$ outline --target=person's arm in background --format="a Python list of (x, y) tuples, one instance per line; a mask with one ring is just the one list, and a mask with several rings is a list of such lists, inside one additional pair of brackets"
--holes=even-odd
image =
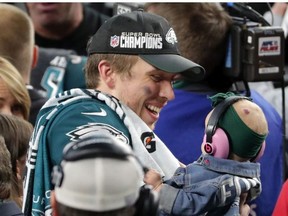
[(272, 26), (281, 26), (282, 24), (283, 18), (285, 14), (287, 6), (287, 3), (281, 2), (275, 2), (272, 7), (271, 10), (273, 14), (273, 18), (272, 19), (272, 15), (270, 11), (265, 12), (263, 16)]

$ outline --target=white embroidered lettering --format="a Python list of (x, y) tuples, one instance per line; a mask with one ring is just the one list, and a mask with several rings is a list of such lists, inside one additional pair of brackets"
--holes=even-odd
[(149, 33), (145, 33), (144, 35), (144, 37), (142, 32), (136, 33), (138, 32), (122, 32), (121, 36), (120, 37), (120, 47), (123, 48), (127, 48), (138, 49), (136, 48), (143, 49), (141, 48), (150, 49), (162, 49), (163, 45), (162, 40), (162, 36), (161, 38), (160, 34)]

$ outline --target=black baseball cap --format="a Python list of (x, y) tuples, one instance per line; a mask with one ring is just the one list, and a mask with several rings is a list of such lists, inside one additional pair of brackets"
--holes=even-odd
[(178, 41), (175, 32), (166, 19), (158, 15), (146, 12), (142, 10), (139, 10), (116, 15), (107, 20), (98, 30), (94, 35), (88, 44), (87, 51), (89, 55), (96, 53), (138, 55), (146, 62), (161, 70), (172, 73), (182, 73), (187, 78), (192, 81), (201, 81), (204, 77), (205, 71), (203, 67), (197, 64), (192, 61), (181, 56), (177, 46)]

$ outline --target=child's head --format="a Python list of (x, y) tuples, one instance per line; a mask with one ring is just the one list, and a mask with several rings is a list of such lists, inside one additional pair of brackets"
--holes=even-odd
[(213, 96), (211, 98), (214, 108), (207, 116), (205, 120), (206, 132), (203, 140), (202, 149), (202, 153), (209, 153), (217, 157), (227, 158), (242, 161), (253, 159), (262, 155), (265, 146), (265, 139), (268, 133), (268, 127), (266, 119), (262, 109), (249, 98), (241, 96), (237, 96), (230, 92), (226, 94), (220, 93)]

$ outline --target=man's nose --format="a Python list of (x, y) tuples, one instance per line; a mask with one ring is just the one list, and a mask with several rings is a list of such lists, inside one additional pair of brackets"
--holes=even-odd
[(172, 85), (170, 81), (163, 81), (161, 84), (160, 94), (159, 92), (160, 97), (164, 97), (167, 98), (168, 101), (173, 100), (175, 97), (174, 91), (172, 87)]

